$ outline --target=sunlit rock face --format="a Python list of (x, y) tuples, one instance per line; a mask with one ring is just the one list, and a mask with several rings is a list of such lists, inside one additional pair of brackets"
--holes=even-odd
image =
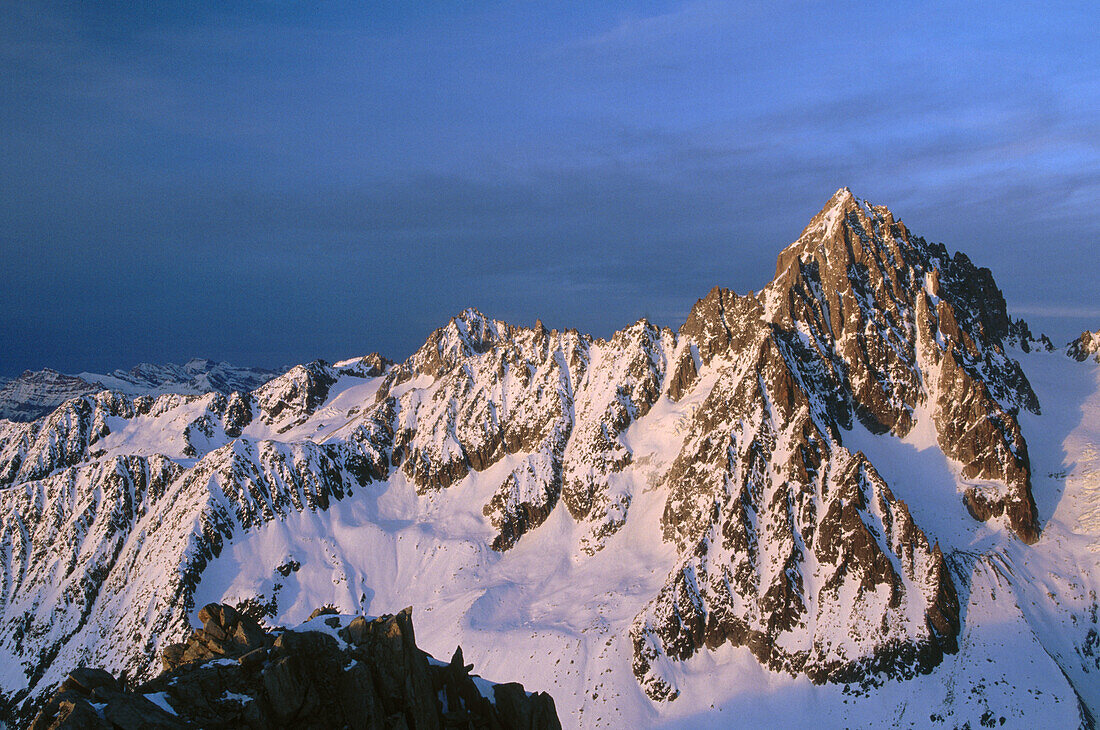
[(1079, 362), (1083, 362), (1089, 359), (1090, 357), (1100, 362), (1100, 329), (1094, 332), (1086, 331), (1082, 333), (1080, 337), (1069, 343), (1067, 350), (1067, 354)]

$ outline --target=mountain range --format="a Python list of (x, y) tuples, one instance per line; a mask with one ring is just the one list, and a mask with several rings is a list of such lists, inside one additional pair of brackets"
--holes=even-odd
[(226, 603), (276, 625), (299, 624), (323, 603), (349, 614), (383, 614), (414, 605), (419, 645), (439, 656), (459, 642), (484, 677), (514, 679), (553, 696), (564, 726), (711, 727), (811, 724), (816, 727), (1094, 726), (1100, 709), (1100, 331), (1060, 349), (1012, 317), (989, 269), (914, 234), (885, 207), (868, 204), (845, 188), (838, 191), (778, 258), (773, 281), (747, 295), (716, 287), (697, 302), (678, 331), (641, 320), (604, 339), (569, 330), (516, 326), (466, 309), (400, 363), (373, 355), (333, 364), (315, 361), (268, 379), (257, 371), (198, 369), (195, 392), (164, 392), (160, 375), (78, 376), (108, 388), (70, 394), (49, 413), (29, 422), (0, 421), (0, 683), (7, 720), (27, 721), (75, 666), (97, 665), (145, 682), (156, 674), (163, 650), (189, 636), (199, 606)]
[(32, 421), (47, 415), (70, 398), (110, 390), (131, 396), (173, 393), (196, 395), (211, 392), (230, 393), (234, 391), (250, 391), (279, 375), (281, 371), (238, 366), (196, 357), (182, 365), (171, 364), (161, 365), (142, 363), (128, 370), (119, 369), (107, 374), (83, 372), (76, 375), (67, 375), (48, 368), (36, 371), (27, 370), (17, 378), (0, 380), (0, 418), (19, 422)]

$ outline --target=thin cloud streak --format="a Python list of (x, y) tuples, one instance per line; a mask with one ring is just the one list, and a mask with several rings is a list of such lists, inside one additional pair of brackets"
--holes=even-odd
[(1025, 304), (1011, 306), (1012, 312), (1019, 315), (1066, 319), (1095, 319), (1100, 325), (1100, 307), (1063, 306), (1042, 304)]

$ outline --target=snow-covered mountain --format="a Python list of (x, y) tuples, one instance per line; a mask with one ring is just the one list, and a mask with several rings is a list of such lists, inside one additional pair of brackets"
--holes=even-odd
[(397, 365), (378, 358), (301, 365), (249, 392), (130, 397), (106, 391), (74, 398), (34, 423), (0, 423), (0, 679), (9, 715), (22, 717), (76, 665), (90, 664), (148, 679), (162, 649), (187, 634), (197, 607), (214, 601), (249, 607), (279, 624), (302, 622), (321, 603), (348, 613), (387, 613), (413, 603), (418, 611), (418, 642), (434, 654), (460, 643), (484, 676), (513, 678), (552, 695), (565, 725), (722, 727), (813, 722), (814, 727), (1002, 725), (1091, 726), (1100, 709), (1100, 572), (1100, 365), (1065, 356), (1011, 317), (988, 269), (914, 235), (884, 207), (872, 206), (842, 188), (779, 258), (775, 278), (758, 292), (741, 295), (717, 287), (697, 303), (678, 332), (642, 320), (604, 340), (575, 332), (513, 326), (468, 309), (435, 332), (417, 352)]
[(65, 375), (49, 368), (37, 371), (26, 371), (17, 378), (5, 380), (0, 386), (0, 418), (16, 421), (31, 421), (46, 415), (68, 400), (104, 389), (100, 383), (91, 383), (78, 376)]
[(77, 375), (66, 375), (47, 368), (39, 371), (26, 371), (18, 378), (0, 380), (0, 418), (16, 421), (31, 421), (47, 415), (67, 400), (107, 389), (131, 396), (173, 393), (194, 395), (215, 392), (226, 394), (236, 391), (251, 391), (276, 376), (280, 372), (258, 368), (243, 367), (197, 358), (182, 364), (157, 365), (142, 363), (127, 371), (117, 369), (109, 374), (83, 372)]
[(126, 371), (119, 369), (108, 374), (80, 373), (79, 377), (89, 381), (101, 383), (109, 389), (133, 395), (158, 395), (164, 393), (199, 394), (211, 392), (229, 393), (235, 391), (250, 391), (278, 375), (278, 371), (260, 368), (238, 366), (202, 358), (193, 358), (182, 365), (170, 364), (161, 365), (142, 363)]

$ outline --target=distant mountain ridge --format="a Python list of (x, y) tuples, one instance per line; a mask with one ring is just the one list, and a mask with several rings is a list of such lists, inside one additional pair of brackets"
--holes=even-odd
[(32, 421), (49, 413), (69, 399), (103, 390), (111, 390), (131, 396), (171, 393), (196, 395), (211, 392), (228, 394), (234, 391), (249, 392), (277, 375), (282, 371), (250, 367), (241, 367), (196, 357), (182, 365), (171, 364), (159, 365), (142, 363), (128, 370), (115, 370), (108, 374), (84, 372), (74, 375), (67, 375), (48, 368), (37, 371), (26, 371), (17, 378), (0, 382), (0, 418), (21, 422)]
[(47, 368), (39, 371), (26, 371), (18, 377), (7, 381), (0, 390), (0, 418), (21, 422), (32, 421), (49, 413), (69, 399), (104, 389), (101, 384), (90, 383), (82, 378), (63, 374), (51, 369)]

